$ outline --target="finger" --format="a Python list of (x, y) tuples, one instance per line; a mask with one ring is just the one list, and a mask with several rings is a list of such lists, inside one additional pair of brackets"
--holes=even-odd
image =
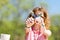
[(26, 23), (28, 23), (28, 19), (27, 18)]
[(32, 21), (34, 21), (34, 19), (32, 18), (29, 19)]
[(29, 23), (33, 23), (32, 22), (31, 18), (28, 19)]
[(32, 18), (30, 19), (33, 24), (34, 20), (34, 19)]
[(32, 18), (28, 18), (27, 20), (27, 24), (32, 24), (34, 21), (33, 22), (34, 18), (32, 21)]
[(26, 22), (26, 26), (28, 24), (27, 20)]
[(28, 18), (27, 20), (27, 24), (31, 23), (30, 22)]
[(29, 18), (29, 21), (31, 21), (31, 18)]
[(29, 19), (27, 19), (26, 24), (27, 24), (31, 23), (29, 21)]

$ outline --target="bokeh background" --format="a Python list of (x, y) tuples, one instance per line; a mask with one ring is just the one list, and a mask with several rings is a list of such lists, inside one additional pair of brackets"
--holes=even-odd
[(60, 40), (60, 0), (0, 0), (0, 34), (4, 33), (5, 34), (10, 34), (11, 35), (11, 39), (9, 40), (25, 40), (25, 28), (24, 30), (25, 26), (25, 21), (31, 10), (35, 7), (39, 7), (43, 6), (48, 12), (49, 18), (50, 16), (51, 24), (50, 29), (52, 32), (52, 34), (49, 38), (49, 40)]

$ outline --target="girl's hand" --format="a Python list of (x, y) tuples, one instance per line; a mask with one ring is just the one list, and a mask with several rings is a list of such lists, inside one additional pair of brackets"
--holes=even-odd
[(31, 27), (34, 23), (34, 19), (31, 17), (26, 20), (26, 25), (27, 27)]

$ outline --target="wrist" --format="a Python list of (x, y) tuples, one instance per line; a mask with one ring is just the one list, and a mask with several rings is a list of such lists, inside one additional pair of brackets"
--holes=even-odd
[(30, 28), (30, 26), (26, 26), (25, 28)]
[(26, 27), (32, 27), (30, 25), (26, 25)]
[(25, 29), (30, 29), (30, 27), (25, 27)]
[(25, 28), (29, 28), (31, 27), (27, 27)]

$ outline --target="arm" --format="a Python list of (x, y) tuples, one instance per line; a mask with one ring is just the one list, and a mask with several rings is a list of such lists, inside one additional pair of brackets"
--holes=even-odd
[(26, 20), (26, 23), (25, 32), (27, 36), (30, 30), (30, 28), (34, 23), (34, 19), (31, 17)]
[(27, 36), (30, 30), (30, 28), (29, 27), (25, 27), (25, 33)]

